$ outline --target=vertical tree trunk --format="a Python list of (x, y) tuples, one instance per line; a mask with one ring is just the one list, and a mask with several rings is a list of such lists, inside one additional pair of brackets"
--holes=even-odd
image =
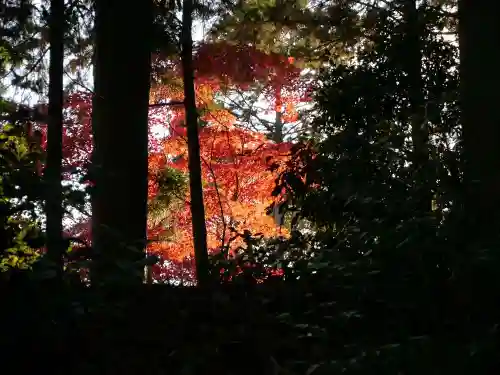
[(466, 227), (464, 231), (473, 243), (477, 240), (483, 241), (497, 235), (500, 218), (500, 113), (499, 109), (500, 97), (500, 56), (494, 52), (500, 44), (500, 24), (497, 19), (500, 11), (500, 2), (481, 0), (459, 0), (459, 9), (460, 76), (464, 158), (465, 162), (464, 178), (466, 193), (465, 205)]
[(413, 163), (417, 184), (421, 184), (421, 190), (417, 197), (416, 208), (419, 213), (424, 214), (431, 211), (432, 203), (432, 193), (430, 190), (430, 182), (428, 173), (429, 159), (428, 141), (429, 139), (428, 129), (425, 117), (425, 101), (421, 68), (422, 66), (422, 26), (417, 5), (416, 0), (405, 0), (403, 12), (405, 17), (406, 31), (405, 45), (407, 49), (405, 63), (405, 68), (408, 80), (407, 83), (411, 117), (411, 133), (413, 145)]
[[(283, 131), (284, 125), (282, 117), (283, 117), (283, 109), (281, 93), (281, 85), (277, 83), (277, 87), (275, 89), (275, 120), (272, 134), (271, 135), (271, 140), (277, 143), (282, 143), (284, 140), (284, 136)], [(277, 226), (282, 226), (284, 219), (284, 212), (280, 212), (281, 208), (284, 204), (275, 204), (273, 211), (273, 215), (274, 221)]]
[(64, 245), (62, 237), (62, 224), (63, 214), (61, 177), (62, 173), (62, 142), (63, 120), (63, 74), (64, 52), (64, 27), (65, 23), (64, 12), (64, 0), (51, 0), (50, 5), (49, 37), (50, 49), (48, 121), (47, 144), (47, 159), (45, 173), (46, 202), (45, 208), (47, 223), (47, 255), (54, 263), (58, 278), (62, 277)]
[(284, 127), (282, 116), (283, 114), (283, 107), (281, 93), (281, 85), (277, 84), (275, 91), (275, 120), (273, 132), (270, 139), (277, 143), (280, 143), (284, 141), (283, 127)]
[(207, 246), (205, 216), (203, 198), (201, 171), (201, 163), (198, 130), (198, 117), (196, 105), (194, 83), (194, 77), (192, 57), (193, 50), (192, 31), (192, 19), (193, 5), (192, 0), (184, 0), (183, 5), (183, 20), (181, 40), (182, 44), (182, 49), (181, 56), (182, 60), (186, 119), (188, 142), (189, 174), (190, 184), (192, 224), (194, 243), (196, 269), (198, 285), (203, 287), (209, 283), (209, 268)]
[(151, 61), (150, 44), (152, 36), (152, 0), (134, 0), (128, 4), (118, 0), (95, 0), (95, 50), (93, 114), (92, 121), (94, 142), (93, 171), (95, 184), (92, 195), (92, 240), (95, 256), (92, 269), (92, 282), (97, 284), (108, 283), (142, 283), (144, 276), (143, 265), (139, 262), (145, 258), (147, 219), (148, 139), (148, 111)]

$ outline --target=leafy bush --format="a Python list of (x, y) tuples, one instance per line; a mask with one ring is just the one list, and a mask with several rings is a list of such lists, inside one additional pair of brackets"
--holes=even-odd
[(29, 142), (23, 127), (6, 124), (2, 126), (0, 135), (0, 269), (3, 273), (13, 269), (28, 269), (40, 257), (40, 250), (43, 246), (44, 241), (39, 218), (40, 205), (42, 201), (43, 187), (40, 171), (42, 153), (37, 147)]

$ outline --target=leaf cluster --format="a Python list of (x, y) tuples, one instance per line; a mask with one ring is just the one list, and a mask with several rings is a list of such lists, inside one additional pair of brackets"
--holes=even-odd
[(43, 186), (39, 172), (39, 165), (41, 157), (41, 152), (29, 144), (23, 127), (4, 124), (1, 129), (0, 138), (0, 252), (2, 272), (12, 269), (27, 269), (40, 255), (35, 251), (44, 245), (44, 238), (41, 231), (38, 213), (42, 199)]

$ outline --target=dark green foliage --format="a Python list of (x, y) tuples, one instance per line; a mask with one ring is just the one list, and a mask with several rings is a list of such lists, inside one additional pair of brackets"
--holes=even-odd
[(44, 68), (43, 60), (48, 50), (46, 36), (44, 32), (44, 27), (39, 21), (44, 16), (43, 9), (30, 0), (6, 0), (0, 6), (0, 12), (2, 16), (0, 20), (0, 33), (2, 37), (0, 43), (0, 75), (2, 79), (2, 89), (6, 83), (18, 89), (31, 91), (38, 94), (42, 93), (45, 86), (43, 78)]
[[(426, 256), (426, 250), (435, 247), (446, 235), (450, 208), (458, 204), (461, 180), (457, 138), (459, 120), (458, 103), (458, 80), (456, 70), (456, 49), (433, 33), (431, 29), (438, 22), (437, 15), (430, 11), (425, 13), (427, 25), (424, 40), (424, 65), (423, 69), (426, 118), (431, 134), (430, 161), (425, 172), (426, 182), (416, 177), (411, 161), (410, 125), (412, 114), (400, 56), (405, 53), (404, 36), (400, 21), (394, 21), (389, 12), (380, 11), (370, 37), (359, 52), (356, 66), (335, 65), (325, 70), (316, 96), (318, 115), (315, 124), (321, 139), (296, 148), (291, 170), (282, 176), (282, 183), (289, 191), (293, 204), (301, 209), (300, 215), (314, 222), (323, 236), (329, 236), (326, 246), (334, 249), (328, 253), (344, 254), (348, 259), (361, 259), (369, 254), (377, 260), (380, 256), (402, 265), (402, 259), (412, 267), (420, 267)], [(423, 188), (432, 190), (434, 196), (432, 213), (418, 211), (417, 202)], [(431, 258), (437, 256), (433, 249)]]
[[(430, 131), (429, 161), (423, 172), (416, 173), (412, 160), (410, 90), (407, 84), (402, 56), (407, 53), (405, 27), (392, 11), (380, 10), (371, 15), (370, 22), (365, 28), (367, 38), (359, 48), (356, 64), (342, 65), (335, 62), (323, 70), (316, 95), (316, 117), (314, 123), (318, 137), (295, 147), (294, 156), (277, 189), (285, 188), (295, 215), (312, 223), (316, 232), (307, 236), (296, 234), (287, 245), (247, 243), (247, 250), (231, 258), (217, 260), (225, 272), (222, 279), (252, 284), (270, 269), (279, 268), (285, 273), (285, 284), (294, 289), (307, 285), (295, 302), (302, 306), (285, 315), (298, 326), (310, 330), (304, 335), (296, 336), (302, 350), (310, 349), (311, 357), (303, 362), (290, 360), (284, 367), (303, 374), (312, 369), (318, 374), (338, 372), (400, 374), (490, 372), (495, 350), (494, 336), (498, 325), (490, 298), (499, 294), (494, 270), (498, 265), (496, 247), (463, 252), (459, 223), (465, 213), (462, 209), (463, 191), (457, 50), (453, 43), (445, 41), (438, 32), (449, 20), (439, 9), (419, 8), (424, 26), (421, 36), (423, 61), (422, 67), (425, 120)], [(420, 194), (429, 189), (433, 193), (432, 212), (422, 212), (418, 205)]]
[(161, 224), (165, 227), (169, 227), (171, 224), (169, 221), (172, 212), (177, 209), (180, 209), (180, 205), (184, 203), (185, 194), (188, 184), (187, 177), (181, 172), (173, 168), (167, 168), (158, 172), (155, 179), (158, 184), (158, 194), (148, 202), (148, 219), (151, 226), (155, 227)]
[[(45, 223), (42, 209), (45, 199), (45, 184), (42, 178), (44, 154), (40, 147), (26, 131), (26, 126), (3, 123), (0, 133), (0, 270), (1, 278), (8, 279), (14, 275), (22, 275), (37, 279), (51, 278), (52, 272), (52, 265), (43, 256), (46, 240), (43, 228)], [(63, 204), (65, 208), (83, 208), (85, 193), (74, 189), (70, 186), (65, 186), (63, 191), (64, 195)], [(69, 248), (70, 242), (74, 240), (67, 237), (65, 246)], [(34, 272), (23, 272), (30, 269)]]
[(39, 166), (41, 155), (40, 151), (34, 146), (30, 146), (23, 128), (6, 124), (2, 126), (0, 134), (0, 272), (8, 272), (13, 269), (27, 269), (40, 256), (36, 250), (42, 247), (44, 243), (38, 219), (37, 208), (42, 199), (42, 185), (39, 173)]
[(359, 29), (360, 14), (354, 10), (353, 5), (345, 1), (333, 1), (311, 6), (312, 2), (303, 0), (267, 1), (239, 0), (227, 8), (214, 25), (211, 34), (211, 38), (227, 40), (243, 45), (251, 45), (266, 52), (272, 52), (292, 56), (301, 60), (304, 66), (318, 68), (328, 57), (343, 58), (350, 54), (350, 49), (360, 36)]

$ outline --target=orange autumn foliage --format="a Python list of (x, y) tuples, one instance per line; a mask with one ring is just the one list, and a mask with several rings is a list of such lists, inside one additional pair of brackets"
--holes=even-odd
[[(286, 231), (276, 226), (273, 217), (266, 215), (266, 208), (275, 199), (270, 195), (275, 186), (275, 180), (287, 160), (289, 144), (275, 144), (267, 140), (263, 134), (241, 129), (235, 116), (215, 103), (216, 96), (234, 87), (244, 91), (263, 85), (269, 111), (281, 111), (283, 123), (296, 121), (297, 117), (296, 103), (304, 100), (299, 76), (301, 71), (295, 67), (293, 59), (277, 55), (267, 55), (260, 52), (223, 43), (202, 44), (197, 50), (194, 63), (195, 75), (196, 103), (204, 126), (200, 132), (200, 139), (208, 245), (211, 251), (216, 251), (224, 242), (234, 249), (243, 243), (241, 236), (230, 242), (233, 237), (232, 226), (241, 234), (245, 229), (255, 234), (260, 233), (268, 237), (279, 235), (286, 236)], [(178, 63), (172, 62), (162, 84), (153, 85), (150, 94), (150, 105), (175, 101), (178, 105), (150, 108), (149, 118), (150, 130), (159, 127), (168, 130), (168, 138), (162, 141), (155, 137), (150, 137), (148, 196), (150, 200), (158, 195), (158, 186), (153, 176), (160, 168), (171, 167), (187, 174), (187, 147), (184, 120), (182, 72)], [(155, 280), (161, 273), (166, 280), (184, 269), (192, 259), (187, 259), (193, 252), (189, 198), (189, 190), (170, 216), (168, 224), (148, 227), (148, 237), (152, 239), (167, 231), (169, 239), (150, 244), (147, 250), (175, 263), (156, 265)], [(75, 126), (80, 132), (71, 132), (77, 139), (64, 139), (68, 152), (68, 161), (73, 165), (75, 160), (89, 160), (92, 143), (90, 127), (91, 98), (75, 96), (69, 104)], [(72, 232), (91, 241), (90, 220), (74, 226)], [(274, 162), (281, 166), (272, 173), (268, 167)], [(78, 140), (84, 150), (81, 157), (75, 145)]]
[[(278, 145), (266, 140), (262, 134), (240, 129), (229, 123), (225, 125), (206, 115), (207, 126), (200, 130), (200, 147), (202, 162), (202, 176), (204, 183), (204, 198), (208, 246), (211, 251), (215, 251), (223, 245), (227, 245), (234, 233), (233, 229), (241, 233), (245, 230), (255, 233), (260, 233), (267, 237), (287, 235), (286, 230), (275, 225), (274, 218), (266, 214), (266, 209), (273, 201), (271, 194), (275, 186), (275, 180), (280, 170), (270, 172), (270, 163), (283, 163), (287, 157), (289, 145), (285, 144)], [(174, 233), (169, 240), (151, 244), (149, 251), (171, 260), (179, 261), (193, 254), (193, 246), (191, 230), (191, 216), (189, 204), (185, 204), (179, 211), (174, 213), (168, 228), (150, 228), (150, 235), (160, 233), (164, 230), (170, 230)], [(187, 174), (188, 168), (187, 144), (182, 131), (176, 131), (163, 143), (163, 152), (150, 156), (150, 172), (153, 177), (160, 170), (167, 167), (174, 168)], [(149, 185), (150, 198), (154, 198), (158, 187), (152, 177)], [(244, 244), (239, 236), (230, 242), (230, 248), (234, 249)], [(189, 202), (189, 191), (186, 191), (185, 201)]]
[[(286, 230), (277, 226), (273, 217), (266, 214), (266, 209), (276, 198), (272, 197), (276, 179), (285, 166), (290, 145), (286, 143), (276, 144), (270, 141), (261, 133), (243, 129), (237, 125), (237, 120), (230, 112), (214, 104), (217, 94), (235, 86), (242, 90), (250, 89), (254, 83), (264, 84), (266, 96), (270, 104), (269, 109), (281, 112), (284, 123), (297, 121), (298, 115), (295, 105), (303, 99), (298, 89), (300, 70), (294, 66), (294, 59), (274, 54), (268, 55), (248, 47), (244, 48), (221, 42), (209, 44), (201, 44), (194, 58), (196, 101), (201, 121), (206, 125), (200, 129), (199, 139), (202, 162), (202, 178), (204, 182), (204, 198), (208, 248), (213, 252), (225, 245), (233, 250), (243, 245), (243, 238), (234, 235), (247, 230), (254, 234), (260, 233), (266, 237), (287, 236)], [(188, 159), (184, 109), (182, 105), (168, 106), (165, 122), (169, 135), (158, 151), (150, 156), (150, 171), (149, 196), (151, 200), (156, 196), (158, 187), (153, 179), (160, 169), (171, 167), (188, 174)], [(167, 226), (150, 228), (150, 238), (168, 231), (168, 239), (151, 244), (148, 250), (170, 260), (180, 261), (193, 255), (193, 246), (189, 197), (189, 190), (183, 198), (186, 203), (172, 215)], [(183, 94), (180, 69), (176, 64), (165, 79), (170, 83), (153, 86), (150, 93), (151, 104), (183, 101)], [(270, 171), (271, 164), (279, 164), (278, 168)]]

